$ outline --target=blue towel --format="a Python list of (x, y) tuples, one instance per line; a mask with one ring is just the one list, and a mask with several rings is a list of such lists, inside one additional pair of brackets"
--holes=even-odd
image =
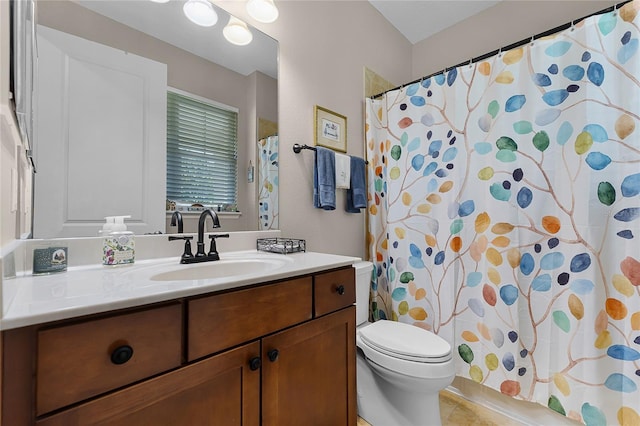
[(350, 167), (351, 178), (350, 187), (347, 191), (347, 198), (345, 210), (350, 213), (360, 213), (360, 208), (367, 208), (367, 194), (365, 174), (365, 160), (358, 157), (351, 156)]
[(317, 146), (315, 154), (314, 181), (313, 199), (314, 207), (326, 210), (334, 210), (336, 205), (335, 184), (335, 154), (332, 150)]

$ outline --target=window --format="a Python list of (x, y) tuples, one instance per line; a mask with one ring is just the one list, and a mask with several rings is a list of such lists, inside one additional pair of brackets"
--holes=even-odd
[(185, 93), (171, 90), (167, 95), (167, 198), (178, 203), (194, 204), (198, 203), (208, 206), (237, 205), (237, 130), (238, 110)]

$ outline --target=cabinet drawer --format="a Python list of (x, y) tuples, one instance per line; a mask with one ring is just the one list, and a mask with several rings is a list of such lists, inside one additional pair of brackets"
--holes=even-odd
[[(182, 323), (181, 304), (176, 304), (38, 331), (37, 339), (37, 371), (36, 375), (37, 389), (36, 403), (38, 415), (99, 394), (104, 392), (179, 366), (181, 362), (181, 337)], [(127, 346), (133, 351), (127, 361)]]
[(305, 277), (268, 285), (190, 300), (188, 304), (188, 357), (190, 361), (254, 339), (312, 318), (312, 277)]
[(315, 317), (320, 316), (346, 307), (355, 303), (355, 270), (351, 267), (338, 270), (319, 274), (314, 277), (314, 299)]

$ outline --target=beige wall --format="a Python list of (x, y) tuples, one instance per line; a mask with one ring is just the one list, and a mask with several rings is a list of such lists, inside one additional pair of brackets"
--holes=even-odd
[(312, 204), (313, 164), (313, 152), (309, 151), (294, 154), (291, 147), (296, 143), (313, 145), (313, 111), (316, 104), (347, 116), (348, 155), (364, 156), (364, 137), (363, 78), (365, 65), (388, 80), (400, 83), (410, 78), (411, 44), (366, 1), (276, 1), (281, 16), (273, 24), (262, 24), (252, 20), (244, 11), (244, 2), (213, 1), (224, 9), (246, 21), (279, 41), (279, 122), (280, 156), (280, 222), (283, 236), (306, 239), (308, 250), (364, 257), (364, 214), (349, 214), (344, 212), (345, 190), (337, 191), (337, 208), (334, 212), (315, 209)]
[(505, 0), (479, 14), (471, 17), (432, 36), (414, 45), (412, 51), (412, 81), (431, 74), (509, 45), (531, 37), (612, 6), (618, 2), (614, 1), (576, 0), (540, 0), (536, 1), (520, 0)]

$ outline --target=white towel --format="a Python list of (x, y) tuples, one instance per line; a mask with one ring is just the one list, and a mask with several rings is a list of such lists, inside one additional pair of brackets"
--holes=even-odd
[(350, 156), (336, 153), (335, 156), (335, 177), (336, 189), (350, 189)]

